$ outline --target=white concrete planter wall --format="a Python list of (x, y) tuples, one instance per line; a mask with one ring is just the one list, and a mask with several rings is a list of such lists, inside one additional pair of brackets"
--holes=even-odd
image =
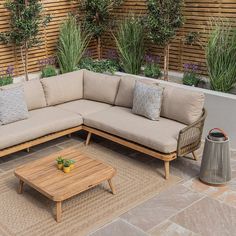
[[(198, 88), (183, 85), (164, 81), (162, 80), (155, 80), (162, 84), (171, 84), (172, 86), (179, 87), (194, 91), (203, 91), (206, 97), (205, 106), (208, 114), (205, 125), (204, 130), (203, 138), (205, 137), (210, 129), (217, 127), (222, 128), (228, 135), (230, 139), (231, 143), (231, 148), (236, 151), (236, 95), (229, 94)], [(121, 75), (126, 74), (118, 72), (115, 74)], [(147, 79), (146, 77), (136, 76), (138, 77)], [(133, 76), (135, 75), (130, 75)], [(149, 79), (152, 80), (154, 79)]]

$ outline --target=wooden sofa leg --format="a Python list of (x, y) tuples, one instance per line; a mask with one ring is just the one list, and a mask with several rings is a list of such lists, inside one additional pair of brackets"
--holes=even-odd
[(92, 133), (90, 131), (87, 136), (86, 143), (85, 144), (86, 146), (90, 144), (89, 143), (91, 138)]
[(194, 150), (192, 153), (194, 160), (198, 161), (196, 160), (198, 160), (198, 156), (196, 154)]
[(165, 179), (168, 179), (170, 174), (170, 162), (168, 161), (164, 161), (165, 173)]

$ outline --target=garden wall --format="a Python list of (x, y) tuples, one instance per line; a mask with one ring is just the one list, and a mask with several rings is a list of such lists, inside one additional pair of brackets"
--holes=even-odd
[[(182, 71), (182, 65), (187, 62), (197, 63), (203, 65), (203, 71), (205, 67), (204, 53), (201, 47), (197, 45), (189, 46), (183, 44), (183, 36), (188, 32), (202, 32), (202, 38), (203, 42), (208, 32), (204, 32), (207, 22), (211, 16), (221, 16), (231, 18), (235, 20), (236, 12), (236, 0), (212, 0), (208, 1), (204, 0), (185, 0), (184, 14), (185, 18), (185, 26), (180, 31), (177, 38), (173, 42), (171, 46), (170, 59), (170, 69)], [(42, 44), (37, 49), (36, 47), (30, 50), (29, 61), (29, 71), (31, 72), (39, 70), (38, 60), (45, 58), (50, 57), (55, 55), (57, 42), (59, 31), (59, 26), (70, 11), (77, 11), (78, 7), (75, 1), (61, 0), (42, 0), (45, 10), (45, 14), (51, 13), (52, 20), (47, 29), (41, 31)], [(15, 49), (11, 46), (0, 45), (0, 67), (6, 68), (9, 65), (14, 65), (15, 69), (15, 75), (19, 75), (24, 73), (19, 50)], [(114, 19), (120, 19), (125, 16), (130, 12), (133, 12), (139, 15), (145, 15), (147, 10), (146, 7), (146, 0), (124, 0), (122, 6), (114, 10), (113, 15)], [(4, 7), (5, 0), (0, 0), (0, 31), (2, 32), (8, 30), (9, 26), (9, 15), (7, 11)], [(112, 38), (108, 33), (103, 38), (103, 56), (106, 57), (109, 53), (110, 49), (114, 49), (114, 42)], [(161, 55), (162, 50), (154, 45), (147, 43), (150, 52), (155, 55)], [(90, 47), (93, 57), (96, 57), (96, 41), (94, 40), (90, 43)]]

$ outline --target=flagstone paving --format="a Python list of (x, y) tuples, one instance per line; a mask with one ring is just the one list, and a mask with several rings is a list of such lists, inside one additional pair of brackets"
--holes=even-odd
[[(148, 236), (146, 235), (155, 236), (213, 236), (235, 235), (236, 229), (236, 153), (235, 150), (232, 154), (231, 168), (232, 166), (232, 180), (228, 185), (220, 187), (213, 187), (206, 185), (199, 181), (198, 176), (200, 168), (201, 160), (196, 161), (185, 158), (179, 158), (171, 163), (171, 174), (178, 176), (183, 180), (179, 184), (155, 196), (149, 200), (132, 209), (118, 218), (94, 232), (91, 232), (90, 236)], [(0, 158), (0, 173), (4, 172), (23, 164), (68, 147), (83, 145), (86, 136), (83, 132), (81, 136), (73, 135), (72, 138), (64, 137), (32, 148), (29, 153), (22, 151), (4, 158)], [(92, 141), (127, 155), (142, 162), (151, 162), (159, 173), (163, 173), (163, 163), (158, 160), (111, 142), (95, 136)], [(197, 151), (201, 156), (202, 148)]]

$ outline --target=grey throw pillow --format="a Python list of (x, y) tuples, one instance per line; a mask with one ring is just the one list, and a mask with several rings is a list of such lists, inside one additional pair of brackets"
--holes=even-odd
[(0, 123), (2, 123), (2, 125), (8, 124), (14, 122), (25, 119), (29, 117), (29, 115), (26, 102), (24, 97), (24, 93), (23, 86), (18, 86), (16, 87), (0, 91)]
[(163, 88), (158, 86), (157, 84), (148, 84), (143, 82), (137, 81), (136, 81), (134, 89), (134, 93), (133, 104), (132, 112), (135, 114), (141, 115), (148, 118), (148, 119), (155, 120), (159, 120), (160, 116), (161, 107), (162, 101)]

